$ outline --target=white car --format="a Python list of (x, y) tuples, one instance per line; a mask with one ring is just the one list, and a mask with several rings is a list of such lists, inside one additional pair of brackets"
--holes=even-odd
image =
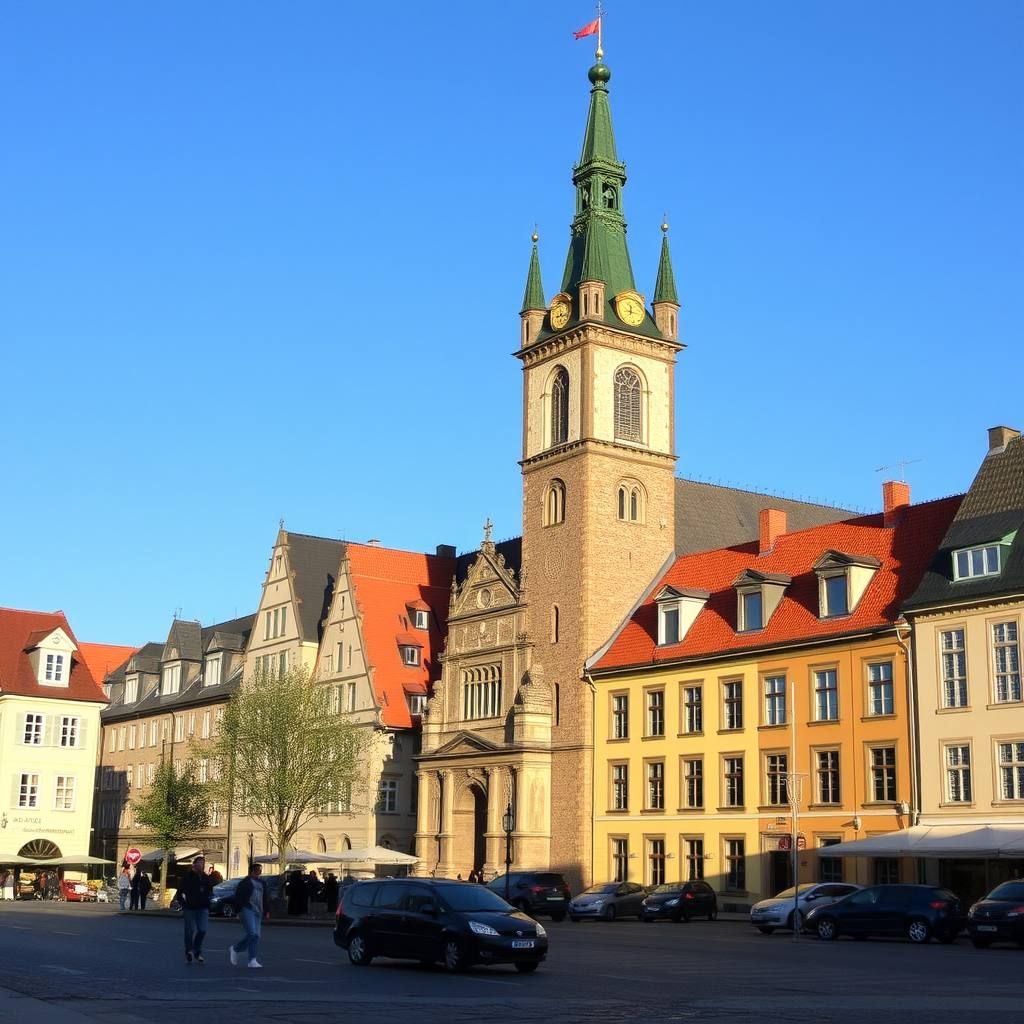
[(800, 886), (796, 912), (794, 908), (794, 888), (787, 889), (768, 899), (760, 901), (751, 908), (751, 924), (764, 934), (770, 934), (778, 928), (794, 929), (794, 911), (797, 915), (797, 926), (802, 927), (803, 919), (811, 908), (830, 904), (863, 887), (850, 883), (809, 883)]

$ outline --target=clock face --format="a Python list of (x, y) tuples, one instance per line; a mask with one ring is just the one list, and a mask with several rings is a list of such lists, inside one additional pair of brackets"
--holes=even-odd
[(564, 299), (558, 299), (553, 302), (550, 311), (550, 321), (553, 329), (559, 330), (565, 326), (569, 321), (571, 309), (570, 303)]
[(626, 324), (630, 326), (637, 326), (641, 324), (646, 316), (643, 301), (637, 293), (630, 291), (619, 293), (615, 300), (617, 316)]

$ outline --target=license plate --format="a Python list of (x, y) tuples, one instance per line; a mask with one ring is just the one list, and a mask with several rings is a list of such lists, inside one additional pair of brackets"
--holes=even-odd
[(530, 949), (534, 948), (534, 941), (530, 940), (514, 940), (511, 946), (515, 949)]
[(549, 901), (559, 901), (563, 898), (560, 896), (550, 896), (550, 895), (545, 898)]
[(998, 930), (997, 926), (989, 925), (977, 925), (976, 927), (977, 931), (984, 932), (995, 932)]

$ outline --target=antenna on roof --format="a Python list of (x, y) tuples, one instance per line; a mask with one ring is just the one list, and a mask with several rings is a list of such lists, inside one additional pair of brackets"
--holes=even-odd
[(174, 614), (174, 619), (176, 620), (180, 619), (183, 610), (180, 606), (175, 609)]
[(896, 463), (889, 465), (876, 468), (875, 472), (882, 472), (899, 468), (899, 478), (901, 482), (905, 482), (905, 470), (907, 465), (919, 463), (924, 460), (920, 458), (910, 459), (898, 459)]

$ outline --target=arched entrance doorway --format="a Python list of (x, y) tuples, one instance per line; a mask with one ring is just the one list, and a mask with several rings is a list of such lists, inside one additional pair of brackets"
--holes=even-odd
[(453, 826), (452, 871), (465, 879), (474, 868), (478, 870), (483, 867), (486, 855), (485, 838), (487, 815), (487, 793), (476, 783), (471, 783), (460, 791), (455, 800), (453, 816)]

